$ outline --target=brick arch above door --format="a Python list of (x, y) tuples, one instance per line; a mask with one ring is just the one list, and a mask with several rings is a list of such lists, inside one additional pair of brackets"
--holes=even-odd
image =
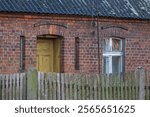
[(39, 35), (44, 35), (46, 34), (49, 35), (47, 34), (52, 35), (64, 36), (64, 33), (66, 29), (63, 28), (58, 26), (52, 25), (49, 26), (45, 25), (44, 26), (36, 27), (32, 28), (31, 32), (26, 33), (29, 35), (32, 35), (29, 37), (37, 37)]

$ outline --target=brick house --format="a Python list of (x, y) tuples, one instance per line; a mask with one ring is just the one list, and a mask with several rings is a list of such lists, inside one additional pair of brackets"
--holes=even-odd
[(150, 0), (10, 0), (0, 0), (0, 73), (14, 73), (26, 70), (31, 67), (36, 67), (39, 71), (50, 72), (60, 72), (83, 73), (96, 73), (100, 72), (105, 74), (133, 71), (139, 66), (141, 66), (146, 69), (150, 70)]

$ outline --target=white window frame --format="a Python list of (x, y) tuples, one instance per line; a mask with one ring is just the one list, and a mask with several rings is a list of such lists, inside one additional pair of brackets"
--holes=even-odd
[[(123, 42), (122, 39), (118, 38), (114, 38), (113, 37), (109, 38), (109, 43), (110, 51), (103, 51), (103, 58), (106, 57), (110, 58), (109, 59), (109, 65), (108, 69), (106, 67), (105, 69), (106, 73), (105, 74), (112, 74), (113, 70), (112, 67), (113, 69), (112, 62), (113, 59), (112, 58), (113, 56), (117, 56), (120, 57), (120, 74), (123, 70), (123, 45), (122, 47)], [(121, 46), (121, 50), (119, 51), (113, 51), (112, 49), (112, 45), (113, 39), (117, 39), (121, 41), (121, 45), (119, 46)], [(107, 72), (108, 70), (108, 73)]]

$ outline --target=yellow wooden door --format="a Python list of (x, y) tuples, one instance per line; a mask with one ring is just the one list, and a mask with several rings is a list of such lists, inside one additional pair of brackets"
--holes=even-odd
[(60, 70), (60, 61), (59, 63), (60, 59), (59, 57), (60, 53), (60, 40), (58, 39), (47, 39), (49, 40), (43, 39), (38, 39), (37, 44), (37, 63), (36, 67), (38, 71), (47, 72), (59, 72)]

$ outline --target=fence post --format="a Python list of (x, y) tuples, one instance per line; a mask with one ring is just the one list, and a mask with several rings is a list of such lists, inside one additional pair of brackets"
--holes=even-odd
[(138, 79), (139, 83), (139, 100), (144, 100), (145, 98), (145, 70), (143, 68), (139, 67), (136, 71), (136, 75)]
[(37, 95), (38, 91), (38, 74), (36, 69), (34, 68), (30, 68), (27, 73), (27, 100), (37, 100), (38, 98), (38, 93)]

